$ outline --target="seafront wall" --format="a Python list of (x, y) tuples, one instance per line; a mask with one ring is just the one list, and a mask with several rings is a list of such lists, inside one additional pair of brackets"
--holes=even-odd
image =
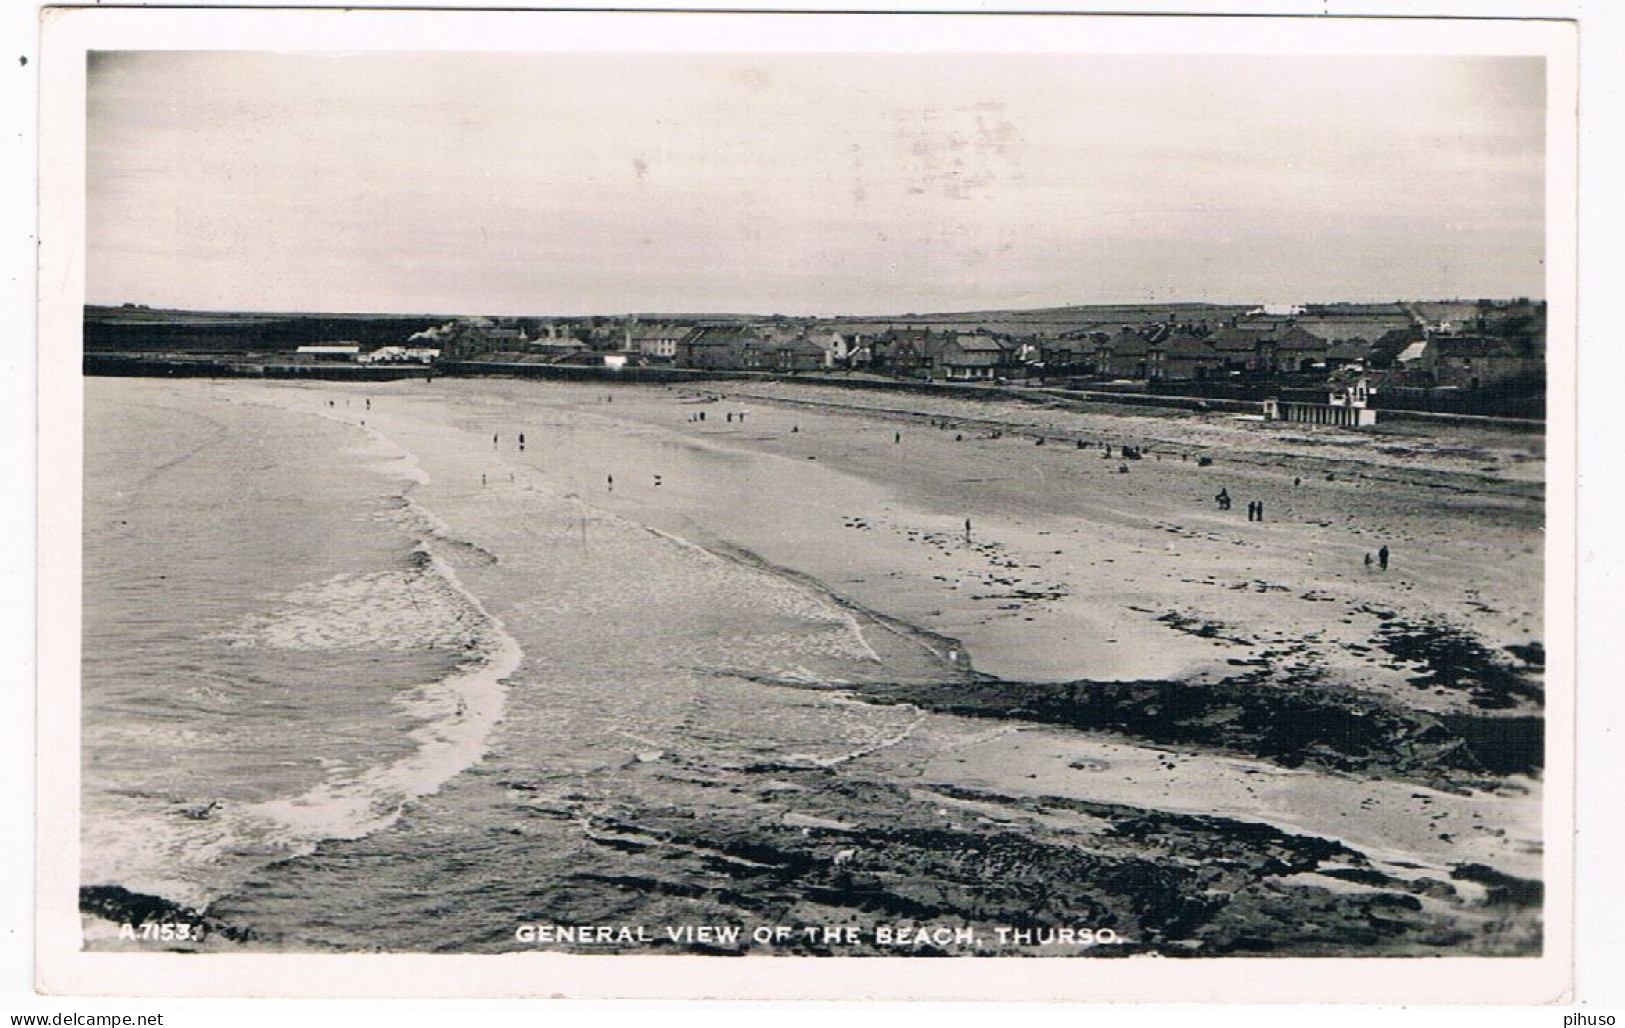
[(168, 378), (191, 377), (227, 378), (302, 378), (345, 381), (387, 381), (423, 377), (436, 371), (421, 365), (366, 365), (335, 363), (284, 363), (211, 357), (185, 357), (117, 355), (88, 353), (83, 356), (82, 368), (84, 375), (103, 377), (149, 377)]

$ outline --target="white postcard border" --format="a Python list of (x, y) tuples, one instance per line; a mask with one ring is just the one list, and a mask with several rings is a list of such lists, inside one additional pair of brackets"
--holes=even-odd
[[(42, 991), (63, 995), (348, 996), (1093, 1000), (1298, 1003), (1303, 1002), (1529, 1003), (1561, 1001), (1572, 985), (1576, 489), (1575, 155), (1576, 33), (1572, 22), (915, 15), (567, 13), (59, 8), (46, 11), (41, 62), (41, 216), (39, 392), (39, 730), (37, 982)], [(82, 401), (79, 330), (84, 294), (85, 52), (98, 49), (371, 50), (983, 52), (1398, 54), (1540, 54), (1548, 60), (1547, 214), (1551, 411), (1548, 421), (1547, 623), (1549, 636), (1545, 947), (1539, 958), (1291, 959), (1285, 974), (1261, 973), (1260, 959), (978, 959), (611, 956), (526, 953), (495, 956), (200, 954), (117, 954), (80, 952), (77, 902)]]

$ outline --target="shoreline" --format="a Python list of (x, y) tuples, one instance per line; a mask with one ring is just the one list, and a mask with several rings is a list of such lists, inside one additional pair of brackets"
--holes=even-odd
[[(1091, 497), (1070, 515), (1047, 494), (1077, 494), (1079, 487), (1037, 474), (1037, 493), (1025, 483), (968, 496), (962, 475), (941, 458), (1010, 467), (1010, 453), (1083, 463), (1095, 482), (1114, 463), (1059, 445), (1045, 448), (1007, 436), (949, 444), (963, 411), (926, 408), (905, 413), (926, 425), (910, 435), (901, 466), (886, 452), (891, 423), (860, 408), (814, 415), (759, 392), (745, 396), (633, 387), (604, 391), (515, 382), (496, 395), (553, 419), (561, 441), (539, 434), (533, 464), (575, 484), (579, 502), (605, 509), (654, 531), (793, 579), (869, 619), (924, 643), (956, 689), (929, 675), (916, 683), (864, 684), (855, 695), (977, 717), (1021, 720), (1261, 758), (1282, 764), (1463, 787), (1505, 775), (1538, 775), (1544, 757), (1540, 667), (1524, 651), (1539, 644), (1537, 613), (1525, 614), (1511, 627), (1485, 603), (1489, 590), (1468, 587), (1442, 612), (1406, 573), (1318, 576), (1289, 585), (1279, 557), (1245, 552), (1261, 544), (1210, 527), (1170, 524), (1166, 508), (1153, 516), (1109, 507), (1093, 526), (1123, 537), (1174, 535), (1224, 570), (1240, 546), (1249, 577), (1235, 582), (1176, 570), (1182, 554), (1140, 544), (1138, 553), (1058, 562), (1070, 524), (1091, 517)], [(1134, 438), (1146, 450), (1133, 475), (1235, 476), (1235, 463), (1290, 495), (1284, 478), (1313, 465), (1351, 467), (1324, 450), (1394, 444), (1294, 427), (1262, 439), (1288, 456), (1231, 452), (1218, 470), (1169, 456), (1181, 440), (1206, 446), (1259, 436), (1259, 426), (1112, 417), (1077, 426), (1080, 433)], [(1482, 497), (1480, 491), (1433, 488), (1484, 462), (1446, 439), (1418, 449), (1400, 476), (1375, 483), (1350, 474), (1328, 487), (1338, 502), (1363, 502), (1378, 516), (1414, 523), (1419, 513), (1392, 502), (1456, 514)], [(1502, 439), (1501, 479), (1476, 472), (1496, 498), (1496, 533), (1525, 532), (1539, 506), (1523, 474), (1533, 458), (1520, 441)], [(974, 539), (958, 542), (940, 499), (945, 491), (976, 507)], [(696, 456), (698, 465), (648, 486), (650, 450)], [(1329, 521), (1314, 510), (1294, 524), (1269, 525), (1289, 548), (1304, 534), (1323, 535)], [(615, 491), (587, 486), (590, 461), (622, 469)], [(1499, 571), (1506, 554), (1489, 543), (1475, 549), (1484, 568)], [(1100, 575), (1134, 585), (1132, 599), (1099, 589)], [(1089, 651), (1089, 631), (1126, 652), (1121, 658)], [(699, 496), (680, 473), (719, 472)], [(1308, 727), (1270, 715), (1298, 709)], [(1419, 498), (1405, 495), (1415, 476), (1428, 483)], [(1201, 593), (1224, 595), (1223, 618)], [(1177, 605), (1157, 591), (1173, 586), (1183, 595)], [(1016, 520), (1011, 506), (1035, 508), (1036, 515)], [(1351, 638), (1334, 638), (1338, 622), (1349, 622)], [(852, 506), (875, 508), (873, 515), (842, 513)], [(817, 438), (841, 436), (833, 453)], [(692, 421), (699, 408), (713, 413), (710, 422)], [(889, 459), (890, 481), (873, 469)], [(1166, 507), (1166, 488), (1148, 497)], [(1356, 462), (1379, 459), (1355, 449)], [(1017, 430), (1055, 431), (1042, 423)]]
[[(850, 619), (876, 664), (859, 678), (831, 682), (793, 670), (751, 679), (747, 656), (689, 670), (761, 690), (764, 709), (805, 709), (795, 693), (900, 710), (893, 728), (851, 748), (747, 749), (715, 770), (788, 811), (782, 823), (723, 813), (715, 823), (691, 823), (634, 795), (585, 816), (586, 842), (631, 853), (654, 843), (829, 876), (831, 854), (855, 846), (866, 856), (850, 874), (884, 892), (900, 868), (938, 882), (949, 860), (1000, 866), (1014, 853), (1038, 853), (1034, 883), (1072, 874), (1071, 831), (1107, 848), (1090, 866), (1133, 877), (1167, 857), (1224, 852), (1239, 864), (1189, 886), (1238, 890), (1230, 912), (1169, 899), (1154, 934), (1182, 939), (1200, 922), (1201, 952), (1247, 952), (1255, 928), (1295, 938), (1269, 904), (1322, 912), (1335, 927), (1305, 939), (1306, 951), (1349, 952), (1367, 910), (1398, 903), (1384, 952), (1430, 951), (1427, 937), (1459, 937), (1497, 953), (1539, 947), (1539, 905), (1483, 906), (1492, 891), (1538, 889), (1540, 784), (1531, 758), (1484, 768), (1471, 733), (1539, 736), (1538, 665), (1504, 658), (1501, 641), (1539, 642), (1538, 597), (1522, 596), (1531, 557), (1500, 544), (1526, 537), (1537, 505), (1515, 485), (1482, 518), (1484, 540), (1444, 528), (1444, 546), (1425, 546), (1430, 518), (1473, 510), (1476, 495), (1352, 480), (1292, 488), (1293, 464), (1202, 467), (1151, 447), (1125, 476), (1114, 459), (1009, 435), (969, 441), (932, 424), (960, 413), (929, 408), (916, 428), (860, 413), (811, 412), (755, 395), (696, 405), (676, 390), (454, 381), (364, 388), (313, 384), (198, 384), (226, 397), (274, 395), (277, 406), (322, 414), (331, 395), (357, 400), (340, 418), (419, 457), (427, 479), (413, 499), (468, 548), (453, 558), (470, 591), (515, 629), (524, 656), (517, 680), (543, 712), (556, 699), (535, 689), (576, 635), (561, 640), (517, 567), (560, 567), (593, 574), (595, 553), (622, 554), (639, 534), (769, 575)], [(640, 781), (705, 781), (705, 759), (671, 755), (671, 740), (624, 732), (625, 755), (583, 753), (579, 759)], [(1151, 430), (1221, 443), (1235, 434), (1224, 423), (1094, 415), (1080, 430), (1135, 444)], [(1066, 895), (1142, 926), (1134, 888), (1079, 882)], [(1210, 509), (1216, 475), (1238, 495), (1264, 491), (1272, 519), (1261, 526)], [(1347, 569), (1374, 534), (1409, 541), (1390, 575)], [(1450, 634), (1385, 650), (1379, 640), (1431, 619), (1481, 644), (1471, 652)], [(1412, 461), (1428, 476), (1495, 455), (1420, 452)], [(777, 901), (835, 903), (830, 881), (805, 893), (774, 884)], [(653, 695), (620, 699), (658, 711), (689, 700)], [(1469, 651), (1483, 666), (1453, 678), (1440, 674)], [(1290, 459), (1323, 458), (1322, 446), (1287, 442)], [(1487, 918), (1500, 926), (1480, 939), (1471, 926)], [(1359, 519), (1339, 522), (1327, 513), (1342, 504)], [(591, 625), (591, 611), (570, 612), (570, 624)], [(1283, 710), (1315, 719), (1303, 732)], [(564, 773), (549, 767), (530, 789)]]
[[(912, 412), (945, 427), (924, 427), (907, 438), (861, 411), (809, 415), (757, 394), (702, 405), (714, 414), (758, 404), (736, 424), (682, 422), (697, 407), (684, 392), (638, 387), (602, 394), (572, 387), (515, 383), (479, 402), (508, 405), (515, 423), (550, 421), (533, 432), (530, 453), (496, 449), (494, 480), (505, 466), (548, 476), (581, 503), (717, 553), (784, 573), (870, 617), (891, 618), (967, 658), (952, 669), (1010, 683), (1278, 681), (1301, 689), (1338, 681), (1374, 701), (1435, 716), (1525, 716), (1540, 711), (1539, 593), (1518, 600), (1539, 577), (1538, 500), (1522, 480), (1488, 479), (1490, 496), (1436, 487), (1483, 460), (1422, 450), (1404, 460), (1406, 473), (1428, 483), (1418, 492), (1409, 477), (1289, 484), (1311, 462), (1337, 462), (1325, 446), (1371, 448), (1371, 441), (1333, 436), (1279, 455), (1230, 452), (1212, 468), (1173, 458), (1163, 446), (1232, 441), (1237, 431), (1135, 418), (1084, 425), (1087, 434), (1135, 438), (1146, 454), (1123, 476), (1094, 452), (1003, 437), (952, 442), (952, 410)], [(1242, 531), (1240, 510), (1211, 512), (1206, 490), (1224, 482), (1268, 494), (1270, 521)], [(1399, 551), (1391, 573), (1359, 568), (1359, 550), (1394, 536), (1422, 542), (1441, 544)], [(1531, 458), (1517, 451), (1499, 467), (1522, 475)], [(1470, 511), (1482, 540), (1454, 528)], [(611, 488), (591, 484), (597, 469), (611, 469)], [(1341, 551), (1353, 568), (1322, 567)], [(1499, 543), (1523, 536), (1522, 552)], [(964, 538), (962, 511), (974, 525)]]

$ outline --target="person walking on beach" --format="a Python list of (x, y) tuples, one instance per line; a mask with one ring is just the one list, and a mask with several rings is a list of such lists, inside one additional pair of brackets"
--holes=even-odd
[(614, 479), (612, 474), (607, 475), (607, 491), (613, 492), (614, 484)]
[(972, 542), (972, 526), (970, 517), (965, 519), (965, 540), (968, 545)]
[(894, 433), (894, 444), (900, 444), (900, 431)]
[(1368, 569), (1373, 565), (1373, 556), (1368, 550), (1364, 555), (1364, 566)]
[(1381, 570), (1387, 570), (1389, 565), (1389, 548), (1384, 544), (1378, 551), (1378, 561)]
[(1215, 498), (1217, 505), (1220, 510), (1228, 510), (1230, 507), (1230, 498), (1226, 488), (1222, 487), (1218, 494), (1216, 494)]
[(518, 438), (518, 448), (521, 452), (525, 452), (526, 444), (524, 433), (519, 433)]
[(497, 449), (499, 446), (499, 434), (493, 433), (493, 449)]

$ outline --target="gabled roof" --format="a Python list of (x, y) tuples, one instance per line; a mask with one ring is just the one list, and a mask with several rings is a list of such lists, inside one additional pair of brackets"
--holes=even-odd
[(1106, 347), (1113, 356), (1137, 356), (1147, 354), (1150, 348), (1150, 344), (1138, 334), (1125, 328), (1111, 338)]
[(988, 352), (1002, 355), (1007, 349), (993, 337), (971, 334), (960, 334), (954, 340), (955, 344), (962, 350), (968, 353), (975, 352)]
[(1167, 359), (1186, 360), (1217, 359), (1218, 354), (1206, 339), (1181, 331), (1172, 334), (1158, 345)]
[(1341, 340), (1331, 345), (1327, 352), (1327, 357), (1346, 360), (1362, 360), (1370, 356), (1373, 349), (1374, 344), (1366, 339), (1356, 337), (1349, 339)]
[(946, 366), (996, 366), (1004, 362), (1003, 352), (993, 353), (982, 351), (974, 351), (953, 355), (946, 355), (941, 359)]
[(889, 341), (897, 343), (912, 343), (917, 345), (925, 343), (931, 336), (929, 329), (907, 328), (892, 328), (884, 334)]
[(703, 328), (684, 340), (684, 344), (690, 346), (735, 346), (747, 344), (758, 345), (762, 342), (755, 330), (747, 328)]
[(1236, 326), (1223, 329), (1210, 337), (1210, 342), (1215, 351), (1223, 353), (1243, 352), (1250, 353), (1255, 351), (1260, 340), (1265, 337), (1268, 331), (1251, 327)]
[(1327, 340), (1295, 326), (1288, 329), (1275, 340), (1278, 350), (1303, 351), (1324, 351), (1327, 347)]
[(1434, 337), (1432, 341), (1434, 348), (1432, 355), (1436, 358), (1449, 357), (1493, 357), (1516, 358), (1518, 354), (1509, 342), (1502, 338), (1477, 335), (1465, 335), (1455, 336), (1442, 335)]
[(635, 342), (645, 340), (662, 340), (674, 338), (680, 338), (688, 332), (687, 328), (674, 326), (659, 326), (649, 327), (645, 326), (632, 328), (629, 333), (629, 338)]

